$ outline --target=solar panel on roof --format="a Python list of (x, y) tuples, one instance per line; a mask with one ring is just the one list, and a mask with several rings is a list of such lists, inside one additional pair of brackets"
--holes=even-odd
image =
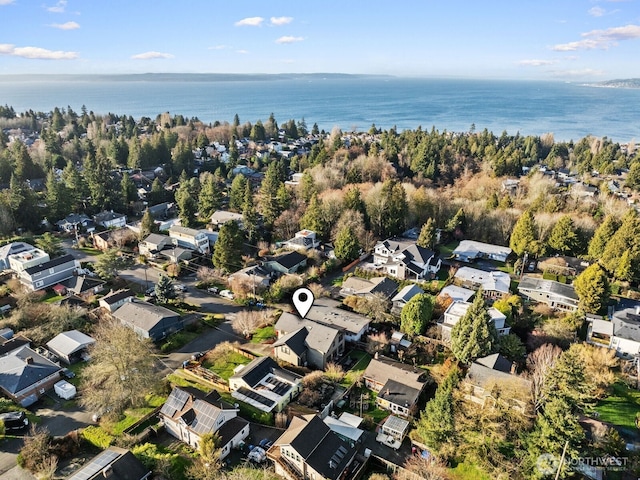
[(195, 433), (206, 433), (215, 431), (215, 423), (220, 413), (220, 409), (208, 403), (201, 400), (195, 400), (193, 407), (196, 414), (196, 417), (191, 427)]
[(112, 450), (106, 450), (94, 458), (79, 471), (75, 474), (68, 480), (87, 480), (89, 479), (109, 465), (122, 454), (119, 453)]
[(268, 407), (273, 406), (276, 402), (261, 395), (255, 392), (244, 387), (242, 387), (237, 390), (240, 394)]
[(184, 406), (190, 397), (188, 393), (182, 390), (178, 389), (174, 389), (169, 397), (161, 409), (161, 413), (171, 417), (178, 411), (182, 410)]

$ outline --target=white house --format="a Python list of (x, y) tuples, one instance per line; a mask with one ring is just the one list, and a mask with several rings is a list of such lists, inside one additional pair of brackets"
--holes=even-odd
[(493, 271), (489, 272), (469, 267), (460, 267), (457, 271), (454, 277), (459, 286), (470, 288), (474, 290), (482, 289), (485, 298), (498, 299), (510, 295), (510, 287), (511, 279), (508, 273), (497, 271)]
[(50, 262), (50, 256), (42, 250), (37, 248), (31, 248), (33, 249), (14, 254), (8, 256), (7, 261), (8, 259), (9, 268), (19, 274), (29, 268), (34, 267), (46, 262)]
[(587, 318), (588, 324), (587, 341), (592, 344), (609, 348), (615, 349), (618, 356), (625, 358), (631, 358), (640, 355), (640, 306), (615, 311), (610, 321), (593, 318)]
[(437, 273), (441, 266), (441, 261), (432, 250), (416, 245), (414, 241), (405, 239), (395, 238), (391, 238), (377, 244), (374, 248), (374, 267), (391, 276), (402, 280), (409, 279), (413, 279), (418, 280)]
[(235, 221), (241, 229), (243, 225), (243, 214), (228, 211), (216, 210), (212, 215), (211, 219), (211, 223), (216, 226), (220, 226), (230, 221)]
[(201, 253), (206, 254), (210, 252), (209, 237), (201, 231), (194, 229), (176, 225), (172, 225), (169, 229), (169, 237), (172, 239), (173, 243), (181, 247), (197, 251)]
[(93, 217), (96, 224), (108, 229), (113, 228), (121, 228), (126, 226), (127, 217), (124, 214), (116, 213), (112, 211), (104, 211), (97, 214)]
[[(447, 309), (444, 313), (444, 318), (443, 323), (440, 324), (443, 341), (448, 342), (451, 338), (451, 331), (453, 327), (466, 313), (469, 308), (472, 304), (469, 302), (454, 301)], [(510, 331), (510, 327), (506, 323), (506, 316), (495, 308), (491, 307), (487, 309), (487, 311), (499, 335), (507, 335)]]
[(573, 286), (550, 280), (547, 280), (536, 277), (528, 276), (524, 276), (518, 286), (519, 293), (530, 300), (537, 302), (544, 303), (555, 309), (569, 311), (576, 311), (578, 308), (579, 299)]
[(287, 249), (303, 251), (304, 252), (313, 249), (318, 248), (321, 242), (317, 239), (316, 232), (309, 230), (305, 229), (296, 233), (293, 238), (283, 242), (282, 247)]
[(399, 291), (391, 300), (393, 305), (392, 310), (396, 313), (400, 313), (406, 304), (414, 297), (414, 296), (425, 293), (421, 288), (414, 284), (406, 286)]
[(453, 301), (457, 301), (466, 302), (474, 295), (475, 291), (473, 290), (461, 287), (452, 284), (445, 286), (437, 296), (441, 298), (450, 297)]
[(471, 240), (462, 240), (460, 243), (452, 253), (453, 257), (465, 262), (470, 262), (477, 259), (488, 259), (502, 262), (506, 262), (507, 257), (511, 254), (512, 250), (508, 247), (484, 243)]
[(237, 408), (224, 402), (217, 391), (213, 390), (207, 394), (194, 388), (186, 387), (175, 387), (160, 411), (160, 416), (168, 433), (197, 450), (202, 435), (217, 433), (220, 438), (220, 458), (223, 459), (230, 453), (232, 448), (239, 447), (249, 434), (249, 422), (237, 416), (238, 410)]

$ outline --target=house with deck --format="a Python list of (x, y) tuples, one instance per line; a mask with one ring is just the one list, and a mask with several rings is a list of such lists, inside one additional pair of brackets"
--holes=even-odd
[(500, 271), (487, 271), (465, 266), (458, 269), (455, 274), (454, 281), (458, 286), (469, 289), (476, 290), (481, 289), (484, 297), (490, 300), (496, 300), (511, 295), (510, 287), (511, 279), (508, 273)]
[(591, 316), (587, 317), (588, 328), (587, 333), (587, 342), (599, 346), (607, 348), (615, 349), (617, 355), (623, 358), (632, 358), (640, 356), (640, 306), (636, 306), (622, 309), (614, 312), (610, 319), (604, 319)]
[(374, 268), (378, 269), (390, 276), (402, 280), (407, 280), (411, 279), (416, 280), (427, 278), (436, 274), (439, 270), (441, 266), (441, 261), (437, 256), (435, 252), (429, 249), (416, 245), (415, 241), (402, 238), (390, 238), (375, 245), (373, 258), (374, 264)]
[(469, 263), (479, 259), (486, 259), (501, 262), (505, 262), (512, 251), (509, 247), (468, 240), (462, 240), (458, 246), (453, 250), (452, 257), (458, 260)]
[(546, 280), (538, 277), (524, 276), (517, 287), (520, 294), (529, 300), (534, 302), (543, 303), (554, 309), (572, 312), (578, 309), (579, 298), (573, 286), (550, 280)]

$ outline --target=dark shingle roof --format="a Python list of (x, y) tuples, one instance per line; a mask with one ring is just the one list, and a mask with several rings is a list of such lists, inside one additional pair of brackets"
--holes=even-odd
[(103, 301), (109, 305), (116, 303), (121, 300), (135, 296), (133, 292), (129, 289), (122, 289), (108, 294), (99, 300)]
[(501, 372), (510, 373), (512, 367), (512, 363), (508, 359), (497, 353), (485, 357), (479, 358), (475, 361), (478, 363), (494, 370), (501, 371)]
[(97, 287), (105, 284), (104, 280), (83, 276), (74, 276), (63, 282), (63, 286), (64, 285), (71, 291), (77, 294), (81, 294)]
[(284, 345), (288, 346), (294, 354), (295, 353), (299, 357), (303, 355), (307, 348), (306, 343), (306, 339), (309, 332), (304, 326), (283, 336), (274, 343), (273, 347)]
[(73, 255), (67, 254), (44, 263), (33, 267), (31, 267), (25, 270), (25, 273), (31, 276), (35, 274), (64, 264), (75, 261)]
[(409, 407), (413, 405), (417, 400), (420, 394), (421, 390), (409, 386), (391, 379), (389, 379), (385, 384), (378, 394), (378, 398), (383, 399), (400, 406)]
[(290, 269), (306, 260), (307, 258), (306, 256), (296, 251), (293, 251), (286, 254), (273, 258), (272, 261), (276, 262), (288, 269)]
[(25, 346), (3, 357), (0, 357), (0, 386), (9, 393), (14, 394), (21, 391), (46, 378), (60, 371), (62, 368), (29, 348)]
[(266, 357), (259, 357), (254, 359), (239, 372), (232, 377), (241, 378), (245, 381), (244, 382), (252, 387), (254, 386), (268, 374), (278, 367), (278, 365), (272, 358), (264, 356)]

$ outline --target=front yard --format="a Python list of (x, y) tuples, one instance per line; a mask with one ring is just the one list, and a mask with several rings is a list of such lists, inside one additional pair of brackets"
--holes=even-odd
[(629, 388), (628, 386), (621, 382), (617, 382), (613, 385), (611, 395), (598, 402), (594, 410), (598, 413), (598, 419), (605, 422), (618, 426), (634, 429), (636, 429), (635, 422), (636, 414), (640, 412), (640, 391)]

